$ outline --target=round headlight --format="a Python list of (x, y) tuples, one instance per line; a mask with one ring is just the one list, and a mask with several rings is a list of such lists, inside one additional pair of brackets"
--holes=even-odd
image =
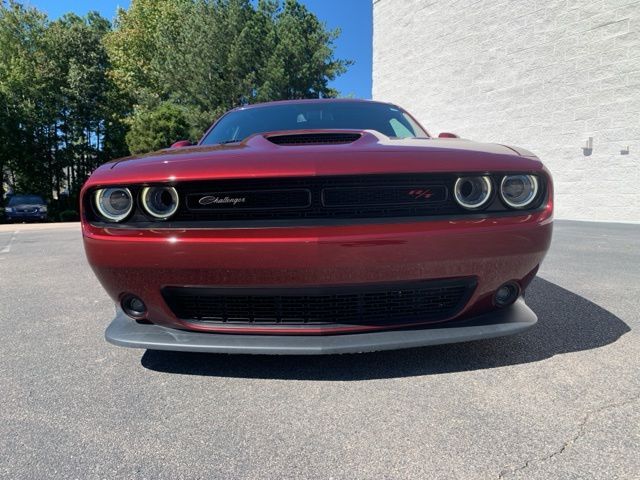
[(519, 209), (529, 206), (534, 200), (538, 194), (539, 186), (537, 178), (532, 175), (522, 175), (509, 175), (504, 177), (501, 182), (501, 196), (504, 203), (513, 208)]
[(175, 188), (163, 186), (161, 187), (145, 187), (142, 191), (142, 205), (147, 213), (156, 218), (164, 220), (170, 217), (177, 211), (179, 202), (178, 194)]
[(473, 210), (481, 208), (488, 202), (491, 197), (492, 189), (492, 182), (488, 176), (476, 176), (472, 177), (461, 177), (457, 179), (454, 188), (454, 193), (456, 201), (464, 208)]
[(106, 220), (112, 222), (119, 222), (125, 219), (131, 213), (133, 206), (132, 194), (128, 188), (115, 187), (115, 188), (98, 189), (94, 194), (95, 206), (101, 216)]

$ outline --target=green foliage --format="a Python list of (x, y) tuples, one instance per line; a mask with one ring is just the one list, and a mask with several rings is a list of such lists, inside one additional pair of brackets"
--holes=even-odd
[(129, 9), (119, 9), (114, 25), (93, 11), (82, 17), (71, 13), (51, 22), (44, 13), (13, 0), (0, 0), (0, 199), (4, 185), (15, 191), (38, 193), (49, 198), (68, 191), (74, 203), (81, 186), (93, 169), (108, 159), (166, 147), (178, 139), (197, 140), (212, 121), (228, 109), (245, 104), (276, 99), (334, 97), (339, 93), (329, 87), (329, 82), (344, 72), (351, 62), (333, 58), (333, 44), (340, 31), (329, 31), (306, 7), (294, 0), (171, 0), (132, 0)]
[(126, 134), (127, 141), (132, 153), (137, 153), (146, 152), (168, 147), (172, 143), (180, 139), (187, 139), (189, 136), (189, 127), (188, 118), (184, 108), (168, 102), (164, 102), (154, 109), (150, 110), (137, 110), (134, 116), (130, 131)]
[(11, 1), (0, 5), (0, 96), (3, 100), (1, 122), (0, 178), (14, 191), (37, 193), (49, 198), (66, 190), (76, 195), (89, 173), (113, 153), (120, 155), (128, 153), (123, 141), (113, 137), (123, 137), (122, 121), (109, 121), (119, 96), (107, 74), (109, 60), (102, 39), (111, 29), (110, 23), (93, 11), (83, 18), (71, 13), (52, 23), (40, 12)]
[[(186, 107), (191, 139), (196, 139), (211, 122), (223, 112), (238, 105), (279, 99), (333, 97), (339, 93), (329, 87), (328, 83), (346, 70), (350, 62), (333, 58), (333, 43), (340, 32), (326, 30), (314, 15), (296, 0), (287, 0), (284, 4), (271, 0), (260, 0), (256, 7), (248, 0), (134, 0), (128, 10), (119, 10), (115, 28), (105, 39), (113, 64), (112, 77), (124, 88), (128, 88), (136, 104), (147, 110), (152, 109), (160, 102), (169, 102)], [(126, 141), (133, 152), (146, 142), (137, 140), (133, 130)], [(157, 136), (146, 131), (145, 136)]]
[(3, 103), (0, 107), (3, 111), (0, 130), (2, 132), (0, 156), (1, 176), (4, 182), (7, 178), (3, 173), (9, 171), (14, 175), (10, 177), (26, 178), (33, 187), (41, 187), (47, 182), (42, 177), (46, 175), (45, 166), (37, 159), (42, 153), (48, 143), (46, 135), (39, 135), (46, 125), (51, 123), (50, 112), (50, 100), (46, 94), (47, 70), (38, 67), (45, 61), (43, 36), (45, 29), (45, 17), (36, 11), (24, 8), (11, 1), (8, 5), (0, 7), (0, 93)]

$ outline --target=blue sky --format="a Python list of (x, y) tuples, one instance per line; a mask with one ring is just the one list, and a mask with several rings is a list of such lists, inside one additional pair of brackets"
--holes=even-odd
[[(332, 83), (333, 87), (340, 91), (342, 95), (352, 95), (358, 98), (371, 98), (371, 70), (372, 54), (371, 50), (372, 32), (372, 0), (299, 0), (304, 4), (331, 28), (340, 27), (343, 31), (336, 44), (336, 57), (350, 59), (356, 62), (347, 72)], [(25, 0), (23, 3), (33, 6), (45, 12), (52, 18), (56, 18), (67, 12), (72, 11), (80, 15), (84, 15), (90, 10), (97, 10), (107, 18), (112, 19), (118, 6), (127, 7), (129, 2), (125, 0)]]

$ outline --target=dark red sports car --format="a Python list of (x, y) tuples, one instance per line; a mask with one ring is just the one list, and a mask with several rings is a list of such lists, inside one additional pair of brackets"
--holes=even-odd
[(476, 143), (445, 133), (434, 139), (404, 110), (392, 104), (351, 100), (305, 100), (268, 103), (237, 108), (222, 116), (195, 146), (182, 141), (163, 151), (114, 161), (98, 168), (84, 186), (81, 199), (84, 243), (90, 265), (117, 306), (117, 316), (106, 331), (107, 340), (118, 345), (154, 349), (217, 352), (301, 354), (356, 352), (412, 347), (489, 338), (523, 331), (536, 323), (537, 318), (522, 299), (549, 246), (552, 233), (553, 190), (550, 174), (535, 155), (518, 147)]

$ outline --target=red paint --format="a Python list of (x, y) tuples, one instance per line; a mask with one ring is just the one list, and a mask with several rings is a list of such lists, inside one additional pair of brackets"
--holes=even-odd
[(188, 140), (181, 140), (176, 142), (171, 145), (171, 148), (181, 148), (188, 147), (194, 145)]
[[(166, 229), (159, 223), (155, 229), (100, 228), (90, 224), (83, 213), (83, 237), (88, 260), (105, 289), (116, 302), (124, 291), (140, 296), (149, 308), (149, 319), (155, 323), (192, 330), (261, 333), (299, 333), (298, 329), (213, 327), (185, 323), (175, 318), (160, 295), (162, 286), (286, 286), (350, 284), (475, 276), (479, 285), (459, 317), (466, 317), (491, 309), (491, 296), (502, 283), (514, 279), (525, 289), (548, 250), (552, 231), (553, 196), (551, 178), (541, 162), (530, 153), (503, 146), (451, 139), (390, 140), (376, 132), (365, 131), (360, 139), (348, 145), (277, 146), (258, 134), (238, 144), (180, 148), (117, 161), (101, 166), (86, 183), (82, 193), (95, 186), (158, 183), (179, 184), (183, 180), (269, 177), (438, 172), (464, 173), (529, 172), (547, 177), (549, 200), (544, 208), (536, 212), (490, 218), (425, 220), (408, 223), (374, 223), (334, 226), (306, 226), (218, 229)], [(327, 334), (336, 330), (304, 329), (308, 334)], [(375, 328), (364, 326), (340, 330), (349, 331)]]

